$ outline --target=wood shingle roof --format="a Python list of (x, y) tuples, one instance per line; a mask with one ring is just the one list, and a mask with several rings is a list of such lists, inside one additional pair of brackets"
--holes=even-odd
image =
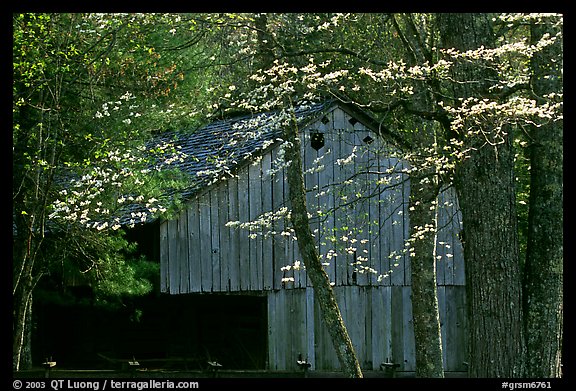
[[(153, 140), (151, 145), (168, 142), (173, 144), (188, 157), (183, 160), (175, 162), (171, 167), (181, 170), (189, 175), (191, 180), (191, 186), (182, 193), (185, 198), (192, 196), (207, 185), (227, 174), (234, 172), (237, 167), (248, 161), (259, 153), (280, 142), (283, 133), (282, 122), (279, 111), (253, 114), (212, 122), (194, 131), (177, 131), (163, 133)], [(330, 101), (296, 108), (295, 113), (298, 122), (301, 126), (317, 119), (333, 105)]]

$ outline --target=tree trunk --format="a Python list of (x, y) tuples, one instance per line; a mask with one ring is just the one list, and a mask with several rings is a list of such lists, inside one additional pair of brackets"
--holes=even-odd
[(469, 324), (470, 332), (469, 343), (469, 374), (473, 377), (523, 377), (523, 341), (520, 272), (518, 262), (518, 244), (515, 205), (514, 178), (511, 172), (513, 165), (513, 154), (509, 139), (505, 144), (495, 148), (485, 146), (472, 153), (471, 157), (464, 162), (457, 171), (456, 188), (463, 218), (463, 239)]
[[(527, 352), (527, 375), (531, 377), (561, 377), (561, 354), (563, 326), (563, 121), (555, 121), (531, 129), (530, 164), (530, 189), (527, 254), (525, 270), (525, 305)], [(562, 44), (558, 41), (535, 55), (532, 60), (533, 76), (532, 85), (534, 92), (540, 99), (549, 93), (562, 91)], [(540, 25), (532, 27), (532, 39), (535, 44), (545, 33), (556, 34), (558, 29)]]
[(260, 69), (268, 69), (273, 63), (274, 57), (272, 37), (268, 28), (268, 19), (266, 13), (260, 13), (255, 16), (254, 21), (254, 25), (257, 35), (257, 63)]
[[(444, 374), (441, 333), (437, 291), (436, 262), (437, 212), (436, 202), (438, 191), (438, 180), (434, 167), (427, 161), (429, 157), (425, 151), (435, 145), (437, 128), (435, 123), (431, 123), (422, 118), (415, 118), (414, 129), (409, 135), (410, 143), (415, 151), (411, 163), (417, 169), (410, 179), (410, 198), (409, 203), (411, 248), (410, 265), (412, 292), (411, 296), (415, 344), (416, 377), (443, 378)], [(422, 45), (424, 41), (420, 35), (412, 14), (401, 14), (399, 23), (393, 14), (392, 20), (398, 34), (404, 45), (408, 66), (416, 66), (427, 61), (426, 50)], [(411, 99), (410, 106), (416, 107), (418, 111), (431, 112), (434, 106), (432, 94), (427, 91), (426, 84), (421, 82), (418, 89), (427, 93), (419, 94)]]
[(34, 275), (34, 263), (35, 245), (32, 235), (22, 231), (29, 230), (26, 223), (26, 219), (21, 216), (16, 216), (16, 233), (14, 234), (13, 259), (13, 361), (13, 370), (18, 371), (32, 368), (31, 342), (32, 324), (31, 326), (32, 312), (33, 292), (36, 284), (40, 277)]
[(410, 224), (411, 238), (419, 237), (412, 242), (413, 254), (411, 258), (412, 306), (414, 331), (415, 340), (416, 377), (444, 377), (441, 334), (437, 294), (435, 248), (437, 223), (435, 202), (437, 193), (437, 182), (432, 174), (426, 177), (428, 181), (420, 182), (421, 177), (412, 177), (410, 191)]
[[(31, 349), (31, 332), (32, 328), (30, 324), (32, 309), (32, 297), (35, 286), (40, 277), (34, 266), (41, 241), (35, 238), (35, 233), (43, 230), (43, 225), (38, 223), (35, 210), (41, 204), (40, 195), (47, 193), (38, 188), (40, 182), (39, 178), (29, 179), (34, 176), (27, 167), (28, 163), (25, 156), (31, 154), (30, 141), (36, 139), (34, 131), (37, 127), (38, 113), (27, 104), (15, 112), (15, 120), (20, 124), (22, 132), (13, 138), (13, 233), (13, 278), (13, 369), (17, 371), (30, 368), (32, 364)], [(23, 132), (25, 128), (29, 132)]]
[[(498, 135), (503, 142), (492, 145), (480, 134), (464, 137), (465, 147), (472, 148), (468, 158), (458, 165), (455, 175), (455, 185), (462, 213), (463, 225), (462, 235), (464, 250), (469, 330), (469, 375), (473, 377), (519, 377), (524, 375), (524, 345), (521, 279), (519, 264), (517, 217), (515, 208), (514, 157), (511, 142), (511, 129), (506, 133), (502, 132)], [(488, 14), (440, 14), (438, 20), (444, 47), (452, 47), (462, 51), (483, 47), (494, 47), (494, 40)], [(477, 63), (455, 65), (454, 76), (459, 83), (453, 83), (454, 100), (471, 96), (482, 97), (490, 83), (498, 78), (493, 71)], [(495, 138), (497, 132), (486, 124), (482, 130), (485, 137)]]
[(33, 285), (29, 279), (25, 279), (28, 281), (22, 281), (16, 293), (13, 297), (13, 370), (18, 371), (32, 368), (31, 343), (31, 332), (32, 328), (30, 323), (32, 318), (32, 311)]
[(288, 164), (287, 169), (287, 176), (289, 188), (289, 198), (292, 206), (291, 215), (291, 220), (298, 242), (298, 246), (316, 297), (320, 306), (320, 310), (339, 360), (342, 369), (347, 377), (359, 378), (363, 377), (362, 371), (342, 317), (328, 276), (323, 267), (318, 254), (316, 243), (310, 228), (308, 214), (300, 148), (300, 141), (298, 135), (298, 127), (294, 119), (285, 131), (285, 140), (288, 144), (285, 155), (285, 159)]

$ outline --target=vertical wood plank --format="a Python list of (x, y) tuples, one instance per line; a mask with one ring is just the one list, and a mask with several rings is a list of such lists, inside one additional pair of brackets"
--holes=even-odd
[(384, 298), (381, 291), (384, 289), (377, 286), (373, 286), (369, 289), (370, 301), (370, 311), (371, 315), (370, 320), (371, 328), (370, 337), (371, 339), (370, 358), (372, 362), (372, 370), (378, 370), (381, 363), (385, 361), (386, 354), (385, 345), (385, 331), (383, 319), (387, 316), (384, 310)]
[(377, 233), (378, 235), (379, 267), (377, 276), (379, 277), (378, 286), (386, 286), (390, 285), (390, 278), (388, 274), (390, 269), (390, 244), (387, 238), (388, 232), (387, 223), (391, 226), (390, 211), (390, 205), (386, 198), (386, 179), (389, 175), (385, 172), (389, 167), (389, 161), (387, 151), (385, 144), (381, 143), (377, 152), (378, 156), (378, 169), (379, 173), (378, 178), (379, 182), (377, 188), (378, 216), (376, 222), (378, 229)]
[(289, 290), (284, 290), (286, 314), (286, 339), (284, 343), (286, 346), (283, 359), (287, 370), (295, 370), (295, 355), (294, 350), (296, 350), (299, 343), (299, 331), (301, 319), (297, 315), (298, 308), (295, 306), (294, 299), (294, 293), (297, 289), (291, 289)]
[(452, 261), (446, 254), (452, 251), (447, 251), (447, 247), (452, 245), (449, 230), (451, 216), (449, 215), (450, 209), (444, 204), (447, 202), (445, 192), (441, 191), (440, 192), (437, 198), (437, 210), (436, 214), (437, 218), (436, 251), (436, 263), (437, 285), (448, 285), (453, 283), (453, 279), (448, 266)]
[(402, 286), (403, 303), (404, 307), (403, 316), (404, 338), (404, 370), (409, 371), (415, 371), (415, 345), (412, 310), (411, 292), (412, 288), (411, 286)]
[[(311, 146), (311, 139), (310, 128), (306, 128), (301, 130), (299, 134), (301, 141), (302, 163), (302, 168), (304, 175), (304, 180), (306, 192), (306, 201), (308, 213), (312, 216), (309, 221), (310, 227), (312, 234), (316, 237), (318, 227), (316, 217), (317, 205), (317, 201), (315, 197), (317, 185), (317, 174), (309, 171), (313, 168), (313, 163), (318, 153)], [(295, 288), (305, 288), (310, 285), (305, 269), (303, 267), (294, 271), (295, 284), (294, 285)], [(299, 248), (297, 239), (294, 235), (293, 245), (292, 264), (298, 260), (303, 266), (303, 262)]]
[(402, 286), (396, 285), (391, 286), (391, 321), (392, 319), (391, 327), (392, 339), (391, 343), (392, 351), (392, 362), (401, 365), (397, 368), (400, 370), (405, 370), (404, 355), (404, 346), (405, 330), (403, 322), (404, 318), (403, 316), (404, 308)]
[[(307, 208), (310, 215), (310, 229), (315, 239), (319, 254), (321, 254), (320, 246), (321, 226), (319, 210), (320, 205), (319, 194), (319, 178), (322, 167), (322, 156), (326, 150), (326, 145), (317, 150), (312, 147), (311, 142), (311, 137), (312, 133), (320, 132), (322, 123), (318, 121), (302, 130), (302, 139), (307, 141), (304, 146), (303, 165), (305, 188), (307, 192), (306, 197)], [(304, 288), (312, 285), (307, 276), (304, 278), (303, 272), (300, 279), (300, 286)]]
[[(287, 244), (284, 236), (281, 234), (284, 230), (285, 224), (284, 219), (279, 219), (274, 222), (273, 229), (276, 233), (272, 239), (273, 243), (272, 248), (273, 253), (272, 268), (273, 289), (280, 289), (282, 286), (282, 275), (281, 268), (287, 264), (285, 257), (285, 247)], [(284, 169), (279, 167), (283, 164), (278, 155), (278, 148), (271, 151), (272, 161), (272, 166), (274, 173), (271, 179), (272, 183), (272, 206), (274, 211), (287, 206), (284, 196)]]
[(466, 359), (467, 355), (466, 330), (466, 324), (465, 287), (461, 286), (445, 286), (446, 306), (446, 339), (447, 351), (446, 366), (448, 371), (462, 371), (466, 369), (463, 363)]
[(189, 202), (187, 213), (188, 221), (188, 239), (189, 243), (188, 250), (189, 269), (190, 277), (190, 292), (200, 292), (202, 289), (202, 266), (200, 230), (199, 201), (197, 197)]
[(220, 237), (219, 216), (220, 212), (218, 207), (219, 203), (218, 198), (218, 191), (216, 188), (212, 188), (209, 193), (210, 213), (210, 233), (211, 245), (210, 243), (212, 274), (212, 290), (217, 292), (221, 291), (220, 274)]
[(468, 323), (466, 297), (466, 287), (462, 285), (456, 285), (453, 287), (454, 293), (454, 301), (457, 314), (455, 326), (457, 330), (458, 340), (456, 344), (455, 351), (456, 352), (455, 365), (456, 370), (463, 371), (468, 370), (464, 363), (468, 360), (468, 342), (467, 338), (468, 334)]
[(390, 246), (391, 254), (394, 254), (390, 261), (391, 281), (391, 285), (404, 285), (405, 279), (405, 256), (403, 255), (404, 243), (405, 238), (404, 233), (405, 220), (407, 219), (407, 214), (405, 210), (403, 194), (403, 188), (401, 171), (401, 162), (396, 158), (389, 158), (391, 167), (395, 170), (391, 174), (391, 184), (392, 186), (388, 192), (391, 206), (390, 214), (391, 220)]
[(294, 293), (297, 289), (292, 289), (288, 290), (284, 290), (285, 303), (286, 307), (286, 325), (287, 337), (285, 341), (286, 348), (284, 352), (284, 359), (286, 370), (295, 370), (294, 359), (294, 351), (298, 343), (298, 338), (299, 336), (298, 329), (300, 325), (300, 320), (295, 312), (299, 309), (294, 306)]
[(364, 320), (364, 340), (365, 350), (364, 365), (365, 369), (371, 370), (375, 369), (373, 361), (373, 350), (374, 346), (373, 341), (374, 334), (372, 328), (373, 325), (372, 318), (375, 315), (373, 309), (374, 308), (372, 300), (372, 286), (367, 286), (362, 289), (366, 314)]
[(386, 189), (388, 185), (386, 181), (390, 178), (390, 174), (385, 172), (391, 168), (390, 159), (386, 157), (381, 157), (379, 162), (380, 171), (387, 174), (382, 174), (383, 184), (379, 190), (379, 195), (378, 199), (379, 205), (379, 238), (380, 260), (380, 273), (383, 277), (378, 285), (391, 286), (391, 265), (393, 265), (392, 243), (393, 225), (393, 221), (395, 217), (395, 212), (393, 208), (391, 195), (390, 191)]
[(169, 261), (169, 265), (170, 293), (175, 294), (179, 293), (180, 289), (179, 284), (179, 279), (178, 248), (178, 223), (176, 219), (168, 220), (168, 237), (169, 245), (168, 249)]
[(446, 287), (442, 285), (437, 285), (437, 291), (438, 307), (440, 322), (442, 345), (443, 366), (445, 371), (448, 370), (447, 362), (448, 352), (448, 348), (446, 339), (447, 335), (447, 328), (451, 327), (447, 323), (446, 310), (447, 312), (446, 303)]
[(452, 216), (451, 235), (454, 272), (454, 279), (453, 281), (454, 285), (465, 285), (465, 275), (463, 247), (460, 234), (463, 228), (462, 221), (462, 217), (458, 202), (457, 196), (454, 187), (451, 187), (448, 191), (450, 203), (452, 210)]
[[(257, 220), (262, 212), (262, 179), (260, 162), (250, 164), (248, 171), (249, 171), (249, 190), (250, 194), (249, 207), (249, 218), (252, 222)], [(256, 290), (261, 290), (263, 285), (262, 268), (262, 234), (261, 230), (257, 230), (251, 233), (256, 236), (250, 239), (250, 288)]]
[(161, 292), (166, 293), (170, 292), (170, 273), (169, 250), (168, 227), (169, 221), (163, 221), (160, 225), (159, 229), (160, 235), (160, 262), (161, 266), (160, 285)]
[[(284, 223), (285, 231), (290, 233), (290, 236), (285, 236), (284, 257), (284, 265), (280, 266), (290, 266), (291, 268), (286, 272), (282, 273), (283, 277), (288, 278), (293, 277), (295, 281), (282, 284), (284, 288), (291, 289), (301, 288), (306, 286), (306, 277), (305, 272), (301, 270), (297, 271), (292, 268), (296, 260), (300, 260), (300, 257), (298, 245), (290, 220), (286, 219)], [(289, 210), (291, 210), (289, 183), (285, 180), (283, 190), (284, 192), (283, 197)], [(284, 178), (287, 179), (287, 175), (284, 171)]]
[(375, 370), (380, 370), (380, 365), (384, 362), (392, 362), (394, 358), (392, 347), (392, 303), (391, 296), (392, 286), (379, 286), (371, 288), (372, 296), (372, 309), (373, 313), (372, 320), (372, 338), (373, 344), (372, 355), (373, 365)]
[[(356, 180), (351, 178), (355, 175), (356, 170), (354, 154), (358, 155), (358, 151), (354, 152), (356, 148), (355, 136), (352, 125), (348, 122), (349, 116), (345, 113), (343, 126), (345, 127), (342, 133), (343, 137), (341, 141), (341, 157), (344, 159), (350, 159), (350, 163), (341, 165), (341, 170), (342, 179), (347, 182), (344, 189), (346, 196), (347, 203), (353, 202), (356, 197), (356, 193), (355, 188), (357, 184)], [(352, 203), (343, 208), (344, 218), (344, 226), (349, 228), (344, 232), (350, 240), (344, 244), (346, 248), (354, 247), (357, 243), (351, 243), (351, 239), (358, 240), (358, 231), (360, 228), (358, 225), (358, 204)], [(358, 273), (354, 271), (355, 267), (354, 263), (357, 255), (352, 251), (344, 251), (341, 256), (345, 275), (343, 279), (343, 285), (355, 284), (358, 278)]]
[(190, 273), (188, 259), (189, 244), (188, 237), (188, 222), (187, 211), (185, 207), (180, 213), (177, 221), (179, 230), (177, 239), (179, 244), (178, 247), (178, 262), (180, 267), (178, 271), (179, 275), (179, 293), (190, 293), (190, 288), (189, 284), (190, 278)]
[(458, 337), (456, 324), (457, 322), (457, 310), (454, 301), (454, 291), (452, 286), (447, 286), (445, 289), (445, 314), (444, 312), (446, 328), (446, 345), (447, 355), (446, 362), (447, 370), (455, 370), (453, 369), (459, 365), (455, 361), (458, 355), (457, 350)]
[[(364, 198), (357, 201), (354, 207), (354, 221), (356, 229), (355, 237), (356, 241), (353, 245), (357, 248), (352, 261), (356, 263), (355, 267), (356, 273), (356, 284), (363, 286), (369, 285), (370, 276), (365, 268), (370, 266), (370, 257), (369, 232), (370, 228), (369, 211), (370, 198)], [(360, 194), (363, 197), (369, 197), (369, 174), (367, 173), (369, 163), (368, 150), (365, 144), (362, 140), (366, 137), (367, 132), (360, 130), (355, 130), (352, 139), (353, 146), (357, 148), (356, 156), (354, 159), (354, 173), (363, 173), (357, 177), (355, 181), (355, 192)]]
[(345, 295), (345, 306), (342, 311), (346, 313), (347, 327), (361, 366), (366, 360), (365, 321), (366, 323), (366, 304), (362, 293), (364, 288), (360, 286), (351, 286), (347, 287), (344, 287)]
[[(240, 259), (239, 263), (240, 269), (240, 289), (244, 291), (251, 289), (250, 280), (251, 271), (250, 256), (250, 240), (248, 231), (245, 229), (239, 229), (239, 255)], [(246, 167), (238, 171), (238, 198), (239, 222), (246, 222), (250, 221), (250, 212), (249, 208), (251, 195), (249, 189), (248, 170)]]
[(229, 200), (228, 181), (220, 183), (217, 190), (218, 192), (218, 199), (219, 221), (218, 223), (219, 239), (218, 251), (220, 267), (220, 291), (230, 291), (230, 279), (229, 270), (231, 261), (230, 240), (230, 228), (226, 227), (229, 220)]
[(268, 370), (278, 370), (278, 361), (277, 357), (279, 336), (278, 335), (279, 327), (277, 319), (279, 312), (276, 305), (277, 297), (278, 293), (274, 291), (267, 293), (267, 306), (268, 346)]
[(308, 345), (309, 335), (307, 327), (307, 307), (306, 309), (307, 299), (306, 294), (307, 288), (302, 288), (304, 289), (293, 290), (294, 307), (297, 308), (296, 317), (299, 320), (299, 324), (297, 330), (298, 335), (295, 337), (295, 341), (299, 341), (297, 345), (294, 349), (293, 354), (290, 358), (294, 364), (294, 369), (298, 370), (299, 368), (297, 364), (298, 355), (301, 355), (302, 359), (306, 359), (308, 356)]
[(322, 259), (325, 264), (325, 269), (331, 282), (335, 282), (335, 259), (326, 257), (335, 251), (334, 244), (331, 239), (334, 234), (334, 168), (335, 164), (334, 155), (334, 141), (335, 135), (331, 125), (331, 115), (326, 117), (330, 121), (326, 125), (322, 124), (324, 133), (325, 145), (322, 150), (322, 162), (323, 168), (318, 174), (318, 179), (319, 193), (318, 202), (319, 208), (322, 212), (322, 216), (320, 220), (320, 230), (318, 238), (319, 246), (319, 253), (322, 254)]
[[(228, 261), (228, 267), (230, 290), (233, 291), (239, 291), (241, 282), (240, 267), (240, 228), (231, 228), (229, 231), (229, 253), (227, 257)], [(228, 179), (228, 199), (229, 221), (239, 221), (239, 210), (238, 187), (238, 179), (236, 177)]]
[(200, 240), (201, 265), (202, 287), (202, 292), (211, 292), (213, 287), (212, 284), (212, 261), (211, 218), (210, 195), (209, 191), (206, 191), (199, 196), (199, 209)]
[[(274, 235), (271, 231), (275, 228), (271, 226), (270, 228), (265, 228), (264, 236), (262, 239), (262, 262), (263, 284), (263, 289), (268, 290), (273, 288), (273, 268), (274, 264), (273, 259), (273, 239)], [(273, 193), (272, 186), (274, 178), (273, 178), (271, 173), (272, 165), (272, 155), (270, 151), (263, 156), (261, 163), (262, 171), (262, 213), (269, 213), (274, 211), (272, 206), (273, 200)]]
[(314, 315), (315, 308), (314, 303), (315, 297), (313, 289), (311, 287), (307, 287), (305, 291), (306, 299), (306, 327), (305, 331), (307, 338), (307, 351), (306, 356), (308, 361), (311, 365), (310, 370), (316, 370), (315, 345), (316, 344), (315, 337), (315, 313)]
[[(337, 286), (342, 285), (347, 279), (343, 278), (346, 276), (345, 259), (340, 254), (341, 246), (340, 239), (342, 235), (341, 227), (345, 226), (344, 219), (346, 215), (340, 206), (343, 204), (342, 197), (342, 189), (341, 185), (336, 185), (333, 193), (334, 201), (334, 226), (332, 234), (335, 239), (334, 244), (335, 250), (339, 255), (331, 260), (334, 268), (334, 281)], [(333, 172), (333, 180), (335, 184), (342, 184), (344, 180), (342, 167), (338, 160), (342, 158), (342, 141), (344, 128), (342, 128), (343, 116), (342, 112), (338, 110), (334, 110), (331, 114), (332, 124), (332, 133), (334, 161)]]
[(458, 224), (454, 226), (452, 238), (452, 244), (454, 264), (454, 285), (458, 285), (461, 286), (465, 285), (465, 267), (463, 247), (459, 233), (462, 232), (462, 227), (461, 212), (458, 210), (455, 214), (455, 220), (457, 220)]
[(377, 276), (383, 272), (381, 267), (380, 238), (380, 214), (379, 187), (377, 182), (379, 178), (378, 174), (380, 167), (379, 156), (378, 152), (380, 143), (380, 138), (371, 133), (366, 134), (375, 140), (371, 144), (367, 145), (368, 169), (370, 173), (368, 175), (368, 193), (369, 197), (368, 204), (368, 248), (369, 252), (368, 257), (368, 266), (372, 269), (368, 276), (368, 284), (372, 286), (379, 285)]
[(285, 357), (287, 353), (285, 353), (289, 346), (289, 338), (288, 333), (290, 325), (287, 322), (288, 318), (287, 313), (288, 309), (286, 301), (286, 290), (279, 290), (277, 294), (276, 310), (278, 314), (277, 318), (278, 334), (278, 342), (277, 340), (278, 352), (276, 358), (278, 362), (278, 368), (283, 370), (287, 369)]

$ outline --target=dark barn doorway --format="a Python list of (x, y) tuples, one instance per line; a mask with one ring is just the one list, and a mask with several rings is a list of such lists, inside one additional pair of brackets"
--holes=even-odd
[(215, 361), (221, 364), (224, 369), (265, 369), (267, 354), (267, 330), (266, 297), (249, 295), (207, 294), (189, 294), (170, 297), (171, 304), (169, 314), (171, 329), (166, 330), (168, 338), (168, 356), (193, 356), (205, 361)]

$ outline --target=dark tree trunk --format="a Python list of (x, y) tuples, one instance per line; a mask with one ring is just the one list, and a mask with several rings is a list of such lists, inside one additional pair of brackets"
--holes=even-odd
[[(519, 377), (524, 375), (524, 343), (521, 280), (519, 261), (517, 218), (515, 207), (514, 156), (511, 141), (511, 128), (496, 134), (497, 130), (486, 123), (481, 133), (464, 137), (465, 147), (471, 148), (469, 155), (457, 168), (455, 176), (455, 185), (462, 213), (463, 225), (462, 235), (464, 250), (469, 326), (469, 376), (474, 377)], [(491, 16), (486, 14), (442, 14), (437, 17), (444, 48), (452, 47), (462, 51), (485, 47), (495, 47), (490, 21)], [(487, 88), (498, 76), (488, 67), (482, 67), (481, 63), (456, 65), (453, 75), (458, 82), (453, 84), (454, 100), (471, 96), (480, 97), (487, 93)], [(489, 143), (497, 139), (499, 143)]]
[[(530, 164), (530, 189), (527, 254), (525, 269), (525, 304), (527, 355), (527, 377), (561, 377), (561, 354), (563, 330), (563, 121), (555, 121), (531, 129)], [(550, 93), (562, 91), (562, 43), (558, 41), (535, 55), (532, 61), (533, 76), (532, 85), (534, 93), (540, 98)], [(545, 33), (556, 34), (558, 29), (541, 25), (532, 27), (532, 39), (535, 44)]]
[(456, 180), (456, 188), (463, 217), (463, 238), (470, 336), (469, 355), (469, 371), (471, 377), (516, 377), (523, 376), (523, 344), (521, 286), (518, 258), (518, 244), (515, 206), (514, 177), (511, 172), (513, 165), (513, 156), (510, 140), (496, 148), (485, 146), (473, 152), (471, 157), (459, 167)]
[(256, 15), (254, 21), (254, 27), (256, 31), (258, 44), (257, 49), (257, 62), (261, 69), (267, 69), (272, 65), (275, 58), (273, 48), (273, 39), (268, 28), (268, 19), (266, 14), (262, 13)]
[(321, 263), (316, 246), (316, 242), (310, 229), (306, 199), (298, 128), (294, 119), (285, 131), (285, 141), (289, 143), (285, 155), (285, 159), (288, 164), (287, 171), (287, 177), (289, 188), (289, 196), (292, 208), (291, 213), (291, 220), (298, 242), (299, 249), (321, 310), (322, 317), (326, 325), (343, 371), (347, 377), (359, 378), (363, 377), (361, 369), (342, 317), (328, 276)]

